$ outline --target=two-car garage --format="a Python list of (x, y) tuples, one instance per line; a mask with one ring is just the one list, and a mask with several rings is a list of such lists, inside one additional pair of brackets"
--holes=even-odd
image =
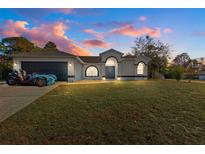
[(13, 63), (14, 63), (13, 68), (13, 69), (18, 71), (18, 70), (22, 69), (26, 71), (28, 75), (29, 74), (34, 73), (55, 74), (57, 76), (57, 80), (60, 81), (64, 81), (75, 80), (74, 63), (76, 60), (76, 56), (71, 54), (56, 50), (46, 50), (44, 51), (40, 51), (22, 52), (16, 52), (12, 53)]
[(22, 61), (21, 64), (21, 68), (27, 72), (28, 74), (33, 73), (41, 73), (50, 74), (54, 74), (56, 75), (58, 80), (61, 81), (67, 81), (68, 79), (68, 63), (66, 62), (46, 62), (42, 61), (34, 62), (26, 61)]

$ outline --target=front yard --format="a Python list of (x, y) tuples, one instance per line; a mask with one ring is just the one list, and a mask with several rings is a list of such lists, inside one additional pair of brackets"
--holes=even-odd
[(0, 124), (0, 144), (205, 144), (205, 84), (177, 82), (173, 81), (117, 81), (112, 83), (71, 85), (60, 86), (47, 94)]

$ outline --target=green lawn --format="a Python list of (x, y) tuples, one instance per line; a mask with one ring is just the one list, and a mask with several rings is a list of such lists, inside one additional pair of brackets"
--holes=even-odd
[(112, 83), (81, 85), (67, 85), (59, 87), (50, 92), (16, 114), (0, 124), (0, 144), (205, 144), (205, 84), (177, 82), (173, 81), (117, 81)]

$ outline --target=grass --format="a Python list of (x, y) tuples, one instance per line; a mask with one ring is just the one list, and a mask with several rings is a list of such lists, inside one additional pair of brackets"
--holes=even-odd
[(0, 124), (0, 144), (205, 144), (205, 84), (177, 82), (173, 81), (120, 81), (111, 83), (85, 85), (70, 85), (60, 86), (55, 89)]

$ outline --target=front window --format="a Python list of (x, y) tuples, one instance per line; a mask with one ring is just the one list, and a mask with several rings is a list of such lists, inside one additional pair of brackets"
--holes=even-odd
[(97, 77), (98, 75), (98, 70), (95, 66), (91, 66), (87, 68), (86, 71), (86, 76), (89, 77)]
[(145, 64), (142, 62), (140, 62), (137, 67), (137, 74), (143, 75), (144, 74)]

